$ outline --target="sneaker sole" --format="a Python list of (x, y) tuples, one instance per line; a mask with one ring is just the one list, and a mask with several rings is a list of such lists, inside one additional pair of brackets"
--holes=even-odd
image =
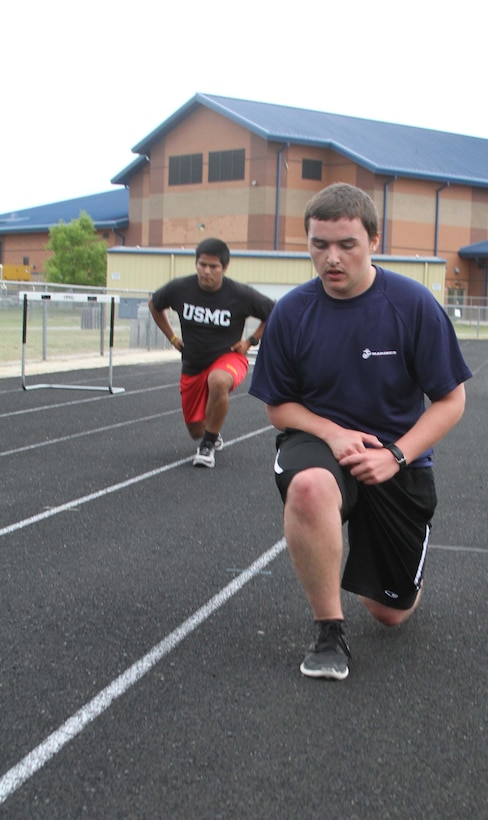
[(302, 663), (300, 667), (301, 673), (305, 676), (316, 678), (332, 679), (339, 680), (344, 680), (349, 674), (349, 669), (342, 671), (332, 669), (324, 670), (312, 670), (308, 668)]
[(214, 468), (215, 464), (215, 462), (211, 463), (208, 462), (200, 459), (195, 458), (193, 461), (193, 466), (198, 467)]

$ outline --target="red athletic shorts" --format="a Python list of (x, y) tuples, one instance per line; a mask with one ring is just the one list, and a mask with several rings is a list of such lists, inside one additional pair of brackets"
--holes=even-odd
[(208, 387), (207, 380), (210, 372), (218, 369), (230, 373), (233, 379), (232, 392), (245, 378), (249, 365), (248, 359), (242, 354), (235, 352), (230, 352), (219, 357), (206, 369), (195, 375), (182, 374), (180, 381), (180, 390), (184, 420), (186, 424), (199, 422), (205, 419), (208, 396)]

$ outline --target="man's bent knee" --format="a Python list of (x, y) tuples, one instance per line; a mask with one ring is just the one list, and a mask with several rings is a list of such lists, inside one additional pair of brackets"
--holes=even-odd
[(287, 505), (294, 505), (303, 510), (307, 507), (314, 509), (318, 503), (323, 507), (328, 501), (332, 502), (334, 506), (340, 508), (342, 501), (340, 490), (334, 477), (329, 471), (322, 468), (308, 468), (297, 473), (292, 479), (288, 488), (286, 500)]
[(223, 370), (217, 369), (210, 372), (207, 379), (208, 388), (210, 393), (228, 393), (232, 391), (234, 387), (234, 381), (231, 375)]
[(390, 627), (398, 626), (406, 621), (411, 616), (417, 605), (420, 597), (420, 592), (419, 592), (413, 605), (407, 610), (395, 609), (384, 605), (367, 597), (360, 596), (361, 601), (373, 617), (385, 626)]

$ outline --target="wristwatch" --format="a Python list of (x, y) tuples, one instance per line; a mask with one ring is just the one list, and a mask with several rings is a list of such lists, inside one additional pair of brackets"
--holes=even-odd
[(390, 450), (399, 466), (400, 470), (406, 469), (407, 464), (406, 457), (398, 446), (394, 444), (389, 444), (385, 445), (385, 449)]
[(257, 346), (259, 343), (259, 339), (258, 339), (253, 335), (249, 337), (248, 341), (249, 341), (251, 346)]

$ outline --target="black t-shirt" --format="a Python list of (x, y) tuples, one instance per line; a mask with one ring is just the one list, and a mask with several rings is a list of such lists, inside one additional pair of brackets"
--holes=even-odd
[(152, 298), (155, 309), (161, 311), (171, 307), (179, 316), (184, 347), (182, 355), (182, 372), (191, 375), (197, 374), (209, 366), (220, 356), (230, 351), (231, 346), (241, 339), (245, 322), (248, 317), (254, 317), (262, 321), (266, 321), (274, 305), (273, 301), (250, 286), (239, 283), (224, 276), (221, 288), (217, 291), (205, 291), (198, 285), (198, 276), (194, 275), (174, 279), (156, 291)]

